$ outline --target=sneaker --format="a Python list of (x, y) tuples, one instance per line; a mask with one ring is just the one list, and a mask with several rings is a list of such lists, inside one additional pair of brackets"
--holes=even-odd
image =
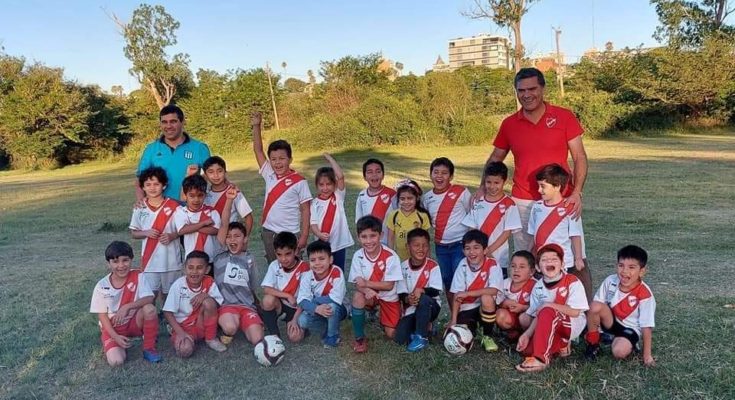
[(322, 341), (324, 348), (334, 348), (338, 347), (338, 346), (341, 341), (341, 339), (339, 335), (336, 335), (332, 336), (326, 336)]
[(353, 348), (354, 352), (359, 353), (363, 353), (367, 352), (367, 339), (365, 338), (359, 338), (355, 340), (353, 344)]
[(407, 347), (407, 351), (412, 352), (417, 352), (421, 350), (427, 346), (428, 344), (428, 339), (416, 334), (415, 334), (411, 336), (412, 338), (411, 342), (409, 343)]
[(233, 338), (233, 336), (230, 336), (223, 334), (221, 335), (220, 336), (220, 341), (223, 345), (227, 346), (228, 345), (232, 342)]
[(488, 352), (493, 352), (498, 351), (498, 346), (490, 336), (482, 335), (481, 338), (481, 344), (485, 351)]
[(606, 332), (602, 332), (600, 335), (600, 342), (604, 344), (611, 344), (613, 341), (615, 337), (614, 335)]
[(209, 340), (206, 341), (207, 346), (211, 349), (217, 352), (223, 352), (227, 350), (227, 347), (221, 342), (216, 337), (215, 339)]
[(598, 344), (592, 344), (588, 343), (586, 349), (584, 353), (584, 356), (587, 361), (595, 361), (600, 350), (600, 345)]
[(143, 358), (147, 361), (153, 363), (158, 363), (162, 361), (162, 357), (158, 354), (156, 350), (144, 350), (143, 353)]

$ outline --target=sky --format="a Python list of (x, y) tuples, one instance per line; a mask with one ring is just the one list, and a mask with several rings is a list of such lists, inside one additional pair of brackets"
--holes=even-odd
[[(404, 73), (423, 75), (440, 55), (447, 62), (448, 40), (485, 33), (507, 35), (509, 31), (497, 27), (487, 20), (472, 20), (462, 15), (474, 0), (408, 0), (234, 1), (228, 0), (207, 2), (188, 0), (159, 2), (181, 25), (177, 33), (178, 43), (169, 53), (183, 52), (189, 54), (193, 73), (202, 68), (220, 71), (257, 68), (269, 61), (275, 72), (283, 76), (306, 80), (309, 68), (318, 73), (320, 61), (338, 59), (344, 56), (382, 52), (383, 56), (404, 63)], [(124, 41), (107, 13), (113, 13), (123, 20), (128, 20), (140, 1), (70, 0), (64, 2), (29, 0), (4, 0), (0, 17), (0, 44), (6, 54), (64, 69), (66, 77), (84, 84), (96, 84), (108, 92), (113, 85), (122, 85), (127, 93), (140, 85), (128, 72), (131, 63), (123, 55)], [(601, 48), (610, 40), (616, 48), (656, 45), (652, 35), (657, 24), (656, 12), (647, 0), (541, 0), (534, 3), (523, 21), (522, 35), (528, 54), (546, 54), (555, 49), (552, 26), (562, 29), (561, 48), (568, 62), (575, 62), (588, 48)], [(280, 65), (287, 62), (285, 72)]]

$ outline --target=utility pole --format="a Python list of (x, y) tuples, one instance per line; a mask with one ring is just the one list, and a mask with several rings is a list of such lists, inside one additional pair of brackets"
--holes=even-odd
[(562, 32), (560, 28), (552, 28), (555, 32), (556, 51), (557, 65), (556, 71), (557, 73), (557, 78), (559, 82), (560, 90), (560, 96), (563, 98), (565, 94), (564, 89), (564, 85), (563, 76), (564, 68), (562, 64), (562, 61), (560, 49), (560, 36)]
[(276, 130), (280, 130), (279, 120), (278, 117), (275, 99), (272, 81), (271, 76), (271, 70), (268, 62), (266, 62), (266, 68), (265, 68), (268, 80), (271, 97), (274, 115), (275, 122), (276, 126)]

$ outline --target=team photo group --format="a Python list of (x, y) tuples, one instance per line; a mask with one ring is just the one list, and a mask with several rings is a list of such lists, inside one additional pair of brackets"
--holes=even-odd
[[(591, 363), (598, 357), (615, 357), (654, 366), (652, 335), (656, 302), (645, 281), (648, 253), (634, 244), (619, 243), (617, 254), (604, 255), (617, 265), (615, 275), (595, 277), (600, 287), (595, 287), (585, 251), (582, 204), (588, 163), (582, 139), (583, 129), (573, 111), (544, 102), (545, 79), (536, 68), (524, 68), (517, 73), (514, 83), (520, 108), (502, 122), (484, 169), (476, 171), (478, 186), (468, 187), (453, 183), (455, 167), (463, 161), (437, 157), (425, 168), (426, 176), (408, 177), (400, 171), (390, 171), (378, 157), (362, 161), (363, 182), (348, 182), (354, 186), (367, 185), (357, 196), (353, 216), (345, 210), (347, 180), (338, 160), (324, 152), (324, 165), (315, 171), (294, 171), (292, 146), (282, 139), (263, 144), (261, 114), (255, 113), (251, 120), (253, 152), (266, 187), (263, 202), (248, 199), (227, 176), (227, 162), (184, 131), (185, 112), (173, 104), (160, 109), (161, 135), (144, 149), (135, 178), (136, 199), (129, 227), (132, 238), (142, 246), (139, 259), (128, 242), (114, 241), (103, 251), (109, 272), (94, 287), (89, 311), (98, 316), (102, 349), (109, 366), (121, 366), (142, 336), (143, 359), (153, 363), (162, 362), (161, 341), (170, 339), (172, 356), (186, 358), (205, 347), (216, 352), (226, 352), (232, 340), (246, 340), (253, 345), (254, 358), (264, 366), (279, 364), (289, 346), (310, 341), (331, 348), (347, 345), (356, 353), (369, 352), (370, 341), (393, 340), (397, 350), (420, 354), (428, 346), (441, 346), (456, 357), (470, 351), (496, 352), (504, 348), (519, 353), (516, 371), (541, 372), (558, 358), (568, 357), (577, 347)], [(386, 172), (403, 177), (394, 187), (383, 184)], [(368, 324), (379, 324), (383, 337), (367, 337)], [(248, 251), (248, 244), (261, 240), (265, 255)], [(258, 204), (261, 217), (256, 221), (250, 204)], [(510, 153), (513, 157), (512, 175), (504, 161)], [(422, 187), (416, 182), (429, 179), (432, 186)], [(260, 239), (251, 235), (260, 229)]]

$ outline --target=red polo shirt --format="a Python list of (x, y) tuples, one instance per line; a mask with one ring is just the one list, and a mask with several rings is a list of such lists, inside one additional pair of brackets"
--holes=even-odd
[[(568, 155), (568, 142), (583, 134), (583, 129), (576, 117), (570, 110), (545, 103), (546, 109), (544, 114), (536, 125), (526, 118), (521, 110), (507, 117), (502, 123), (493, 144), (497, 148), (512, 152), (515, 160), (515, 170), (513, 176), (512, 196), (529, 200), (540, 200), (542, 196), (538, 192), (538, 185), (535, 178), (536, 173), (543, 167), (549, 164), (556, 163), (572, 174), (567, 161)], [(564, 193), (565, 197), (571, 193), (573, 186), (570, 181)]]

